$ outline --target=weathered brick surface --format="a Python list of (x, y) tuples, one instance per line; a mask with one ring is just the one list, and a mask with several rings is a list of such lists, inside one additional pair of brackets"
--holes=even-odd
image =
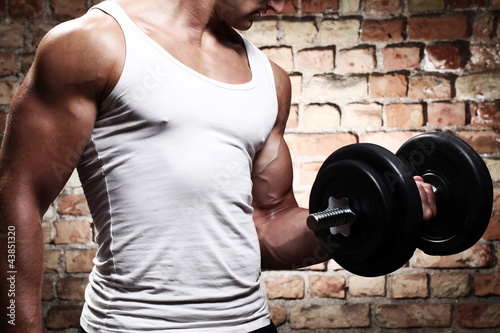
[(345, 278), (341, 276), (323, 276), (313, 275), (309, 277), (310, 293), (312, 297), (327, 298), (345, 298)]
[(45, 319), (45, 324), (47, 328), (52, 329), (58, 329), (75, 328), (79, 327), (81, 310), (82, 306), (72, 305), (62, 305), (50, 308)]
[(348, 279), (349, 290), (349, 294), (353, 297), (364, 297), (381, 296), (385, 296), (386, 292), (386, 277), (381, 277), (369, 278), (358, 276), (353, 276)]
[[(410, 18), (408, 31), (410, 40), (443, 40), (464, 39), (468, 37), (468, 21), (466, 16), (435, 17), (417, 17), (419, 16)], [(439, 30), (435, 28), (439, 26)]]
[(368, 304), (348, 304), (344, 305), (317, 306), (313, 305), (306, 307), (293, 307), (290, 312), (290, 326), (294, 329), (314, 329), (344, 328), (368, 327), (370, 324), (370, 319), (369, 314), (370, 310)]
[(490, 246), (483, 244), (476, 244), (471, 248), (458, 254), (443, 257), (437, 256), (430, 256), (425, 254), (418, 249), (411, 260), (411, 264), (413, 267), (432, 268), (473, 268), (490, 267), (493, 263), (492, 251)]
[(452, 318), (452, 306), (449, 304), (405, 304), (404, 306), (393, 304), (389, 305), (377, 305), (375, 308), (375, 317), (378, 325), (383, 328), (391, 328), (389, 329), (400, 328), (429, 327), (445, 327), (450, 326)]
[(500, 327), (500, 303), (491, 303), (485, 304), (477, 303), (475, 304), (462, 304), (457, 306), (457, 320), (458, 324), (462, 327), (471, 328), (489, 328)]
[(85, 289), (88, 283), (88, 278), (76, 277), (68, 277), (66, 278), (60, 279), (57, 281), (56, 288), (58, 298), (65, 300), (79, 300), (84, 301)]
[(399, 98), (406, 97), (407, 93), (408, 81), (406, 76), (401, 74), (387, 74), (382, 76), (376, 75), (370, 76), (370, 97), (375, 98)]
[(409, 275), (403, 274), (397, 274), (392, 276), (391, 294), (393, 298), (425, 298), (429, 296), (428, 283), (428, 276), (424, 274), (413, 274)]
[(10, 1), (10, 15), (14, 18), (36, 18), (40, 16), (44, 7), (43, 0), (17, 0), (15, 1)]
[(387, 71), (395, 70), (412, 69), (416, 69), (420, 68), (420, 48), (415, 46), (407, 46), (403, 47), (388, 47), (384, 48), (383, 53), (383, 68)]
[[(422, 132), (445, 130), (467, 141), (485, 160), (495, 185), (494, 213), (488, 228), (478, 245), (462, 253), (446, 257), (425, 256), (418, 249), (408, 265), (389, 276), (370, 279), (354, 276), (332, 261), (310, 266), (293, 272), (263, 272), (262, 281), (283, 280), (287, 283), (262, 284), (268, 293), (272, 319), (282, 332), (332, 331), (344, 328), (356, 331), (451, 331), (476, 332), (482, 328), (498, 330), (500, 313), (498, 302), (500, 265), (500, 108), (500, 27), (499, 22), (500, 0), (286, 0), (283, 15), (270, 14), (256, 21), (244, 35), (262, 49), (265, 54), (289, 73), (292, 86), (292, 104), (285, 137), (291, 149), (295, 174), (294, 187), (298, 203), (307, 209), (310, 188), (324, 159), (333, 151), (348, 144), (363, 142), (379, 144), (394, 152), (408, 139)], [(46, 333), (71, 331), (78, 325), (83, 293), (96, 251), (92, 239), (91, 217), (77, 177), (73, 174), (66, 189), (44, 216), (42, 225), (45, 247), (42, 295)], [(17, 0), (0, 2), (0, 131), (4, 131), (8, 106), (31, 65), (39, 43), (51, 28), (65, 20), (80, 16), (101, 0)], [(69, 151), (67, 157), (73, 164), (77, 158)]]
[(362, 28), (361, 40), (364, 42), (372, 41), (385, 42), (396, 42), (403, 41), (403, 35), (405, 28), (405, 22), (401, 19), (394, 19), (390, 20), (368, 20), (364, 21)]
[(422, 104), (403, 104), (397, 103), (395, 104), (389, 104), (385, 107), (387, 122), (387, 127), (417, 127), (422, 126), (424, 121), (423, 108)]
[(466, 107), (465, 103), (444, 103), (436, 102), (428, 104), (428, 125), (433, 126), (461, 126), (465, 125), (466, 121)]
[(76, 221), (55, 221), (54, 226), (56, 230), (56, 235), (54, 239), (55, 244), (88, 243), (91, 239), (91, 235), (89, 222), (85, 221), (78, 220)]
[(291, 276), (293, 277), (276, 278), (268, 277), (265, 281), (267, 291), (267, 295), (268, 299), (286, 298), (291, 299), (303, 298), (305, 289), (304, 288), (304, 281), (302, 277), (298, 276)]
[(317, 13), (337, 11), (339, 7), (339, 0), (302, 0), (302, 11), (305, 13)]
[(337, 62), (337, 68), (338, 72), (345, 73), (366, 73), (371, 72), (375, 69), (376, 63), (375, 53), (375, 49), (371, 47), (367, 48), (355, 49), (345, 49), (339, 51), (339, 56)]
[(469, 274), (447, 273), (438, 273), (431, 276), (431, 282), (432, 296), (438, 298), (456, 298), (468, 296), (470, 292), (471, 288), (471, 280)]
[(474, 274), (474, 289), (477, 296), (500, 296), (500, 273), (487, 274), (486, 272), (481, 274)]
[(88, 273), (92, 270), (93, 264), (93, 259), (97, 250), (91, 249), (89, 250), (69, 250), (65, 251), (64, 257), (66, 262), (66, 272), (69, 273), (82, 273), (80, 272)]

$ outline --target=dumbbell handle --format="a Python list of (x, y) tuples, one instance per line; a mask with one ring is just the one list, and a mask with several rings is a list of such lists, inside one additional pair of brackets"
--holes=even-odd
[[(310, 214), (307, 219), (307, 225), (310, 230), (315, 231), (323, 230), (348, 224), (354, 222), (356, 218), (356, 214), (350, 209), (347, 198), (343, 198), (338, 200), (330, 196), (328, 208), (323, 211)], [(432, 185), (432, 189), (436, 197), (436, 202), (439, 197), (439, 193), (436, 187)]]
[(356, 217), (355, 213), (350, 209), (347, 197), (339, 200), (333, 197), (329, 197), (329, 204), (327, 209), (323, 211), (310, 214), (307, 219), (307, 225), (309, 229), (313, 231), (317, 231), (349, 224), (355, 221)]

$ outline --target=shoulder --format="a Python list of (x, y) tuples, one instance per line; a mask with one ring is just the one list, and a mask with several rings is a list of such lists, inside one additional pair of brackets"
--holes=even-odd
[(276, 88), (276, 92), (278, 101), (278, 113), (276, 122), (276, 126), (282, 131), (285, 129), (289, 114), (290, 110), (292, 89), (289, 75), (285, 70), (272, 61), (271, 60), (271, 64), (273, 71)]
[(96, 90), (105, 88), (106, 83), (114, 71), (121, 67), (124, 57), (125, 44), (121, 30), (113, 18), (98, 10), (92, 10), (80, 18), (62, 23), (50, 30), (42, 40), (37, 50), (32, 70), (35, 78), (41, 80), (47, 84), (55, 84), (78, 85), (93, 82), (96, 86)]

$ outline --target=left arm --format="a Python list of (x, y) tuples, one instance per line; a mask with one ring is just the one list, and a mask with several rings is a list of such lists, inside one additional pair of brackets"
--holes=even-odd
[(262, 269), (286, 269), (302, 267), (327, 260), (328, 257), (317, 241), (314, 233), (307, 228), (306, 219), (309, 214), (308, 210), (299, 207), (294, 196), (292, 184), (293, 180), (293, 173), (290, 153), (287, 145), (283, 137), (289, 112), (291, 100), (291, 87), (288, 75), (284, 70), (273, 64), (278, 100), (278, 116), (274, 127), (264, 145), (255, 158), (252, 176), (253, 184), (253, 195), (254, 219), (259, 238), (262, 256)]
[[(314, 233), (307, 228), (306, 221), (309, 214), (308, 210), (299, 207), (294, 196), (292, 184), (293, 180), (293, 171), (290, 153), (287, 145), (283, 137), (289, 112), (291, 100), (291, 87), (288, 74), (277, 65), (273, 64), (278, 100), (278, 116), (274, 127), (264, 145), (255, 158), (252, 176), (253, 186), (253, 195), (254, 219), (260, 243), (263, 269), (286, 269), (303, 267), (328, 260), (329, 257), (319, 244)], [(431, 185), (424, 182), (421, 177), (415, 177), (422, 204), (424, 223), (433, 219), (437, 215), (436, 200)]]

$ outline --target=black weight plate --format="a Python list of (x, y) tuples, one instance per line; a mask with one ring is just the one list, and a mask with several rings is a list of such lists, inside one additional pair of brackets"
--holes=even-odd
[(493, 187), (490, 174), (482, 158), (463, 140), (450, 134), (439, 132), (432, 132), (419, 135), (411, 139), (400, 148), (396, 155), (404, 162), (414, 175), (421, 175), (426, 182), (433, 184), (438, 190), (437, 216), (433, 221), (424, 224), (422, 232), (417, 247), (429, 255), (449, 255), (461, 252), (471, 247), (482, 237), (488, 225), (491, 216), (493, 197)]
[[(351, 234), (347, 237), (340, 235), (331, 235), (330, 230), (316, 231), (317, 239), (334, 260), (347, 270), (355, 274), (365, 276), (378, 276), (390, 273), (404, 265), (412, 255), (416, 247), (416, 235), (420, 233), (421, 217), (421, 205), (415, 183), (399, 159), (393, 154), (382, 147), (370, 144), (355, 144), (338, 149), (323, 164), (311, 191), (310, 204), (311, 213), (326, 210), (330, 195), (338, 198), (347, 197), (351, 208), (357, 217), (351, 228)], [(416, 222), (420, 215), (420, 222)]]

